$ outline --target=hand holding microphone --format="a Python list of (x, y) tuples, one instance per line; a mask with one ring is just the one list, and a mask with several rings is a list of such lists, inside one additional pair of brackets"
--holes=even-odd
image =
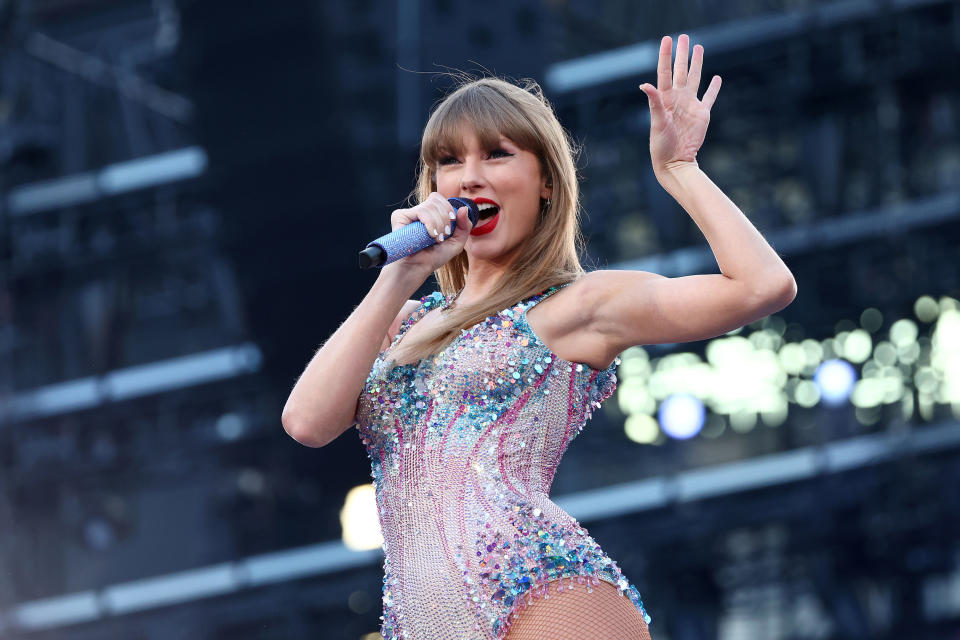
[[(432, 271), (444, 264), (460, 252), (479, 216), (479, 212), (474, 202), (467, 198), (447, 198), (434, 191), (421, 203), (411, 208), (395, 210), (391, 215), (391, 223), (393, 231), (369, 243), (359, 255), (359, 264), (361, 268), (384, 266), (398, 260), (406, 258), (407, 262), (420, 263)], [(451, 208), (459, 205), (459, 209), (455, 213)]]

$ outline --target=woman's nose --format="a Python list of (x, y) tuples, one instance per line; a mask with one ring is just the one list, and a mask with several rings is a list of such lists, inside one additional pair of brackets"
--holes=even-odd
[(484, 185), (484, 180), (482, 170), (482, 166), (480, 162), (471, 159), (467, 159), (464, 164), (460, 182), (461, 189), (465, 190)]

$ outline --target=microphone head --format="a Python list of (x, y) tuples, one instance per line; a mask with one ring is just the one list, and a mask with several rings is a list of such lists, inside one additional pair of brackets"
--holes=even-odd
[(374, 245), (370, 245), (359, 253), (358, 259), (359, 261), (359, 267), (363, 269), (368, 269), (372, 267), (379, 266), (385, 261), (385, 255), (381, 247)]
[(472, 225), (476, 225), (479, 218), (479, 210), (474, 200), (467, 198), (454, 197), (448, 199), (451, 205), (457, 209), (464, 206), (468, 206), (468, 217), (470, 218)]

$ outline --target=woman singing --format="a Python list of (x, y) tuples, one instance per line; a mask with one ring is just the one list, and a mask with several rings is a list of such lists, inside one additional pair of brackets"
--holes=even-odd
[[(648, 617), (637, 589), (579, 523), (549, 499), (550, 484), (563, 454), (599, 404), (615, 390), (617, 355), (631, 346), (701, 340), (721, 335), (784, 308), (796, 295), (792, 273), (743, 214), (700, 169), (696, 160), (721, 83), (716, 75), (698, 100), (704, 48), (694, 47), (688, 70), (689, 37), (681, 34), (671, 72), (671, 38), (661, 39), (656, 87), (643, 83), (651, 114), (650, 152), (656, 177), (703, 231), (722, 273), (669, 278), (649, 272), (601, 270), (586, 273), (579, 262), (578, 186), (571, 142), (535, 82), (523, 87), (492, 77), (463, 83), (436, 107), (423, 132), (415, 206), (392, 212), (393, 230), (420, 219), (438, 240), (434, 245), (384, 267), (366, 297), (313, 357), (291, 392), (281, 417), (285, 430), (301, 444), (321, 447), (355, 424), (370, 457), (384, 544), (382, 636), (399, 640), (561, 640), (649, 638)], [(472, 227), (465, 207), (452, 212), (449, 197), (469, 197), (479, 204), (481, 219)], [(419, 300), (407, 300), (432, 273), (441, 289)]]

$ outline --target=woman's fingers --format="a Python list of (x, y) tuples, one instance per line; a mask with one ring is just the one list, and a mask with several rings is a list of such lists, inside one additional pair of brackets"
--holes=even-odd
[(427, 220), (421, 220), (428, 229), (429, 233), (434, 237), (436, 242), (442, 242), (445, 235), (449, 235), (449, 230), (446, 229), (449, 223), (448, 211), (450, 211), (451, 206), (447, 200), (437, 192), (432, 192), (428, 199), (430, 202), (430, 209), (426, 216)]
[(691, 61), (689, 75), (687, 81), (687, 86), (693, 89), (695, 98), (699, 90), (699, 85), (701, 80), (701, 76), (703, 60), (703, 54), (704, 50), (702, 45), (694, 45)]
[(681, 34), (678, 38), (677, 45), (677, 55), (674, 63), (673, 86), (678, 87), (685, 87), (687, 84), (688, 59), (689, 47), (689, 36), (685, 34)]
[(668, 36), (664, 36), (661, 40), (658, 62), (657, 81), (657, 91), (669, 91), (672, 87), (671, 57), (672, 47), (672, 39)]
[(707, 108), (708, 110), (711, 109), (715, 101), (721, 86), (721, 79), (719, 75), (714, 75), (704, 95), (702, 102)]
[(686, 34), (679, 34), (677, 42), (677, 52), (676, 59), (672, 61), (672, 40), (670, 36), (665, 36), (661, 39), (657, 71), (657, 91), (664, 92), (676, 88), (691, 87), (696, 95), (699, 91), (699, 87), (701, 80), (704, 50), (701, 44), (695, 45), (690, 51), (690, 37)]

